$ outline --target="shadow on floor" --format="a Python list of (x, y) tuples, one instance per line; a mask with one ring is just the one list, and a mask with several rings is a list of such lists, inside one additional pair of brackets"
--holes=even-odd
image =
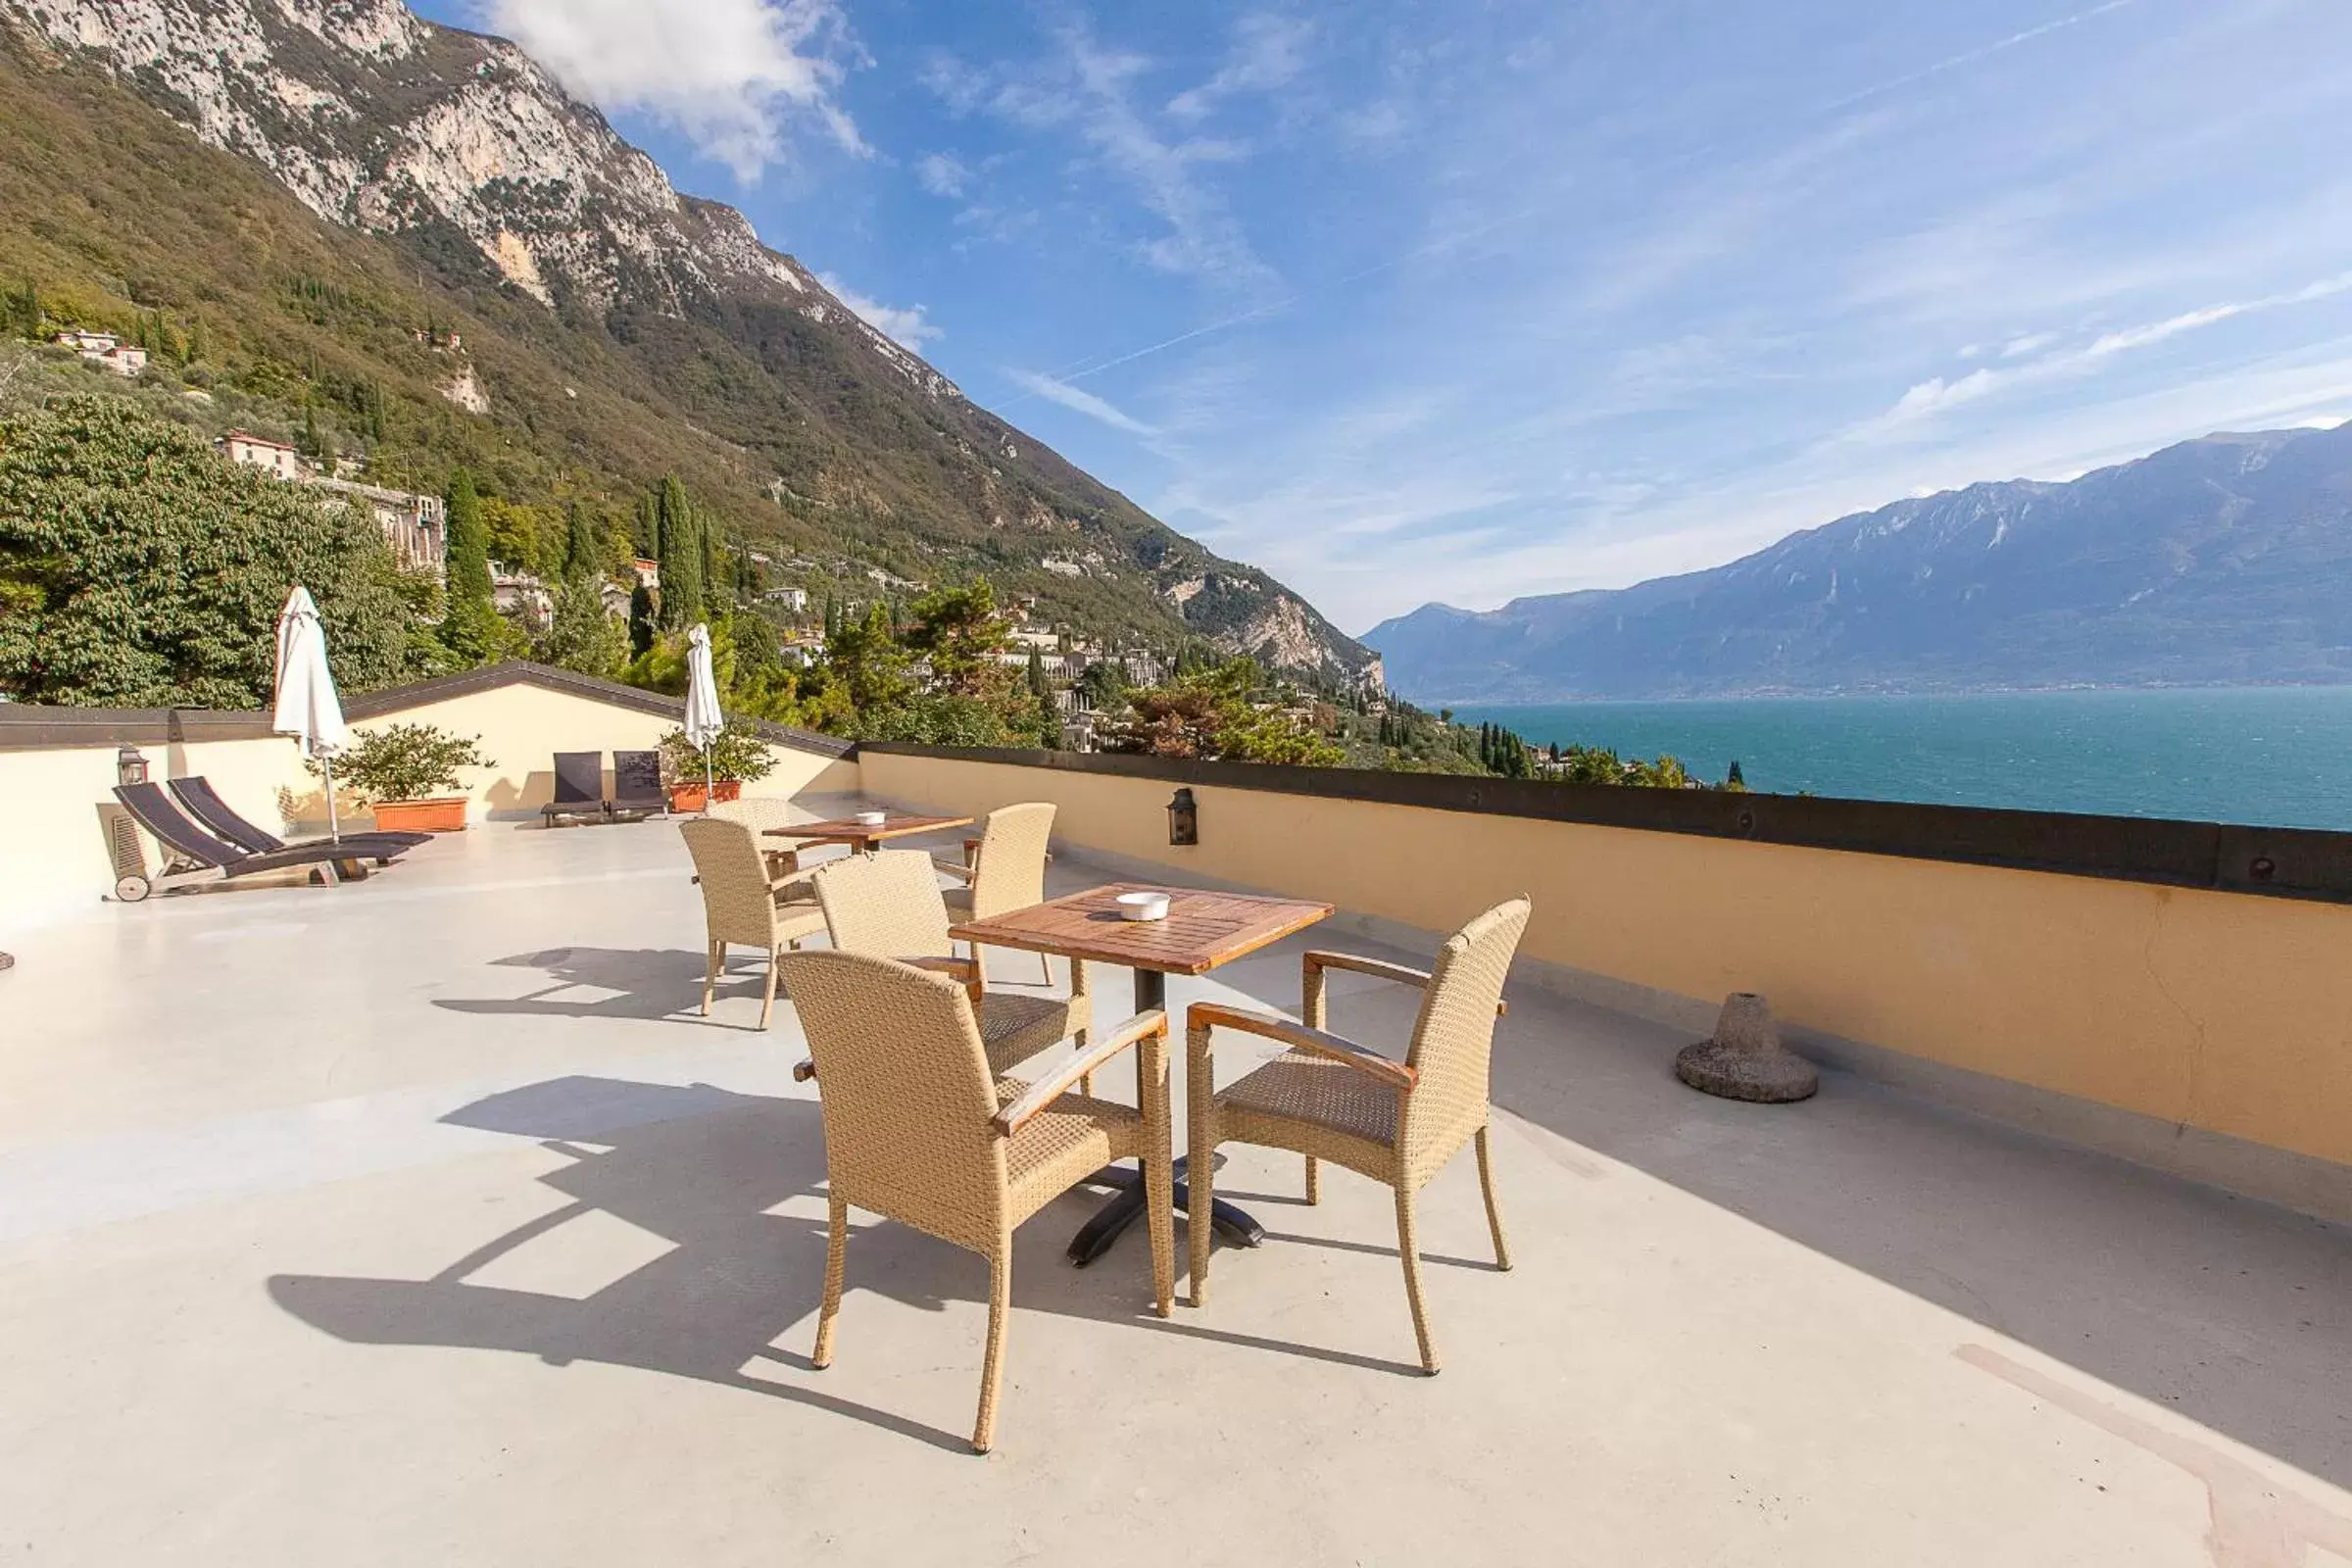
[[(748, 1096), (706, 1086), (682, 1087), (575, 1076), (490, 1096), (442, 1118), (455, 1124), (535, 1139), (573, 1162), (538, 1180), (570, 1200), (464, 1255), (427, 1280), (277, 1275), (267, 1285), (273, 1301), (303, 1322), (349, 1344), (468, 1347), (535, 1355), (552, 1366), (584, 1361), (634, 1367), (805, 1403), (957, 1452), (968, 1446), (964, 1428), (941, 1429), (826, 1394), (802, 1343), (778, 1344), (780, 1334), (812, 1334), (825, 1258), (822, 1116), (815, 1102)], [(1041, 1310), (1417, 1376), (1418, 1368), (1151, 1317), (1148, 1254), (1140, 1229), (1095, 1268), (1068, 1268), (1060, 1250), (1101, 1198), (1082, 1188), (1033, 1218), (1016, 1236), (1015, 1311)], [(852, 1233), (843, 1336), (856, 1345), (858, 1296), (870, 1292), (937, 1312), (949, 1301), (986, 1301), (986, 1266), (979, 1258), (892, 1223), (864, 1224)], [(661, 1255), (580, 1298), (470, 1282), (472, 1276), (567, 1224), (600, 1212), (672, 1244)], [(969, 1417), (958, 1404), (935, 1412), (953, 1424)], [(770, 1212), (799, 1198), (806, 1215)], [(981, 1366), (969, 1367), (975, 1397)]]
[[(550, 982), (545, 988), (519, 998), (434, 999), (434, 1006), (469, 1014), (668, 1019), (700, 1023), (706, 957), (700, 951), (559, 948), (496, 959), (494, 965), (544, 970)], [(723, 969), (716, 995), (719, 1000), (760, 996), (765, 971), (755, 951), (738, 950)], [(579, 990), (608, 993), (600, 997), (566, 996)]]
[[(1612, 1159), (2339, 1486), (2352, 1485), (2352, 1230), (2041, 1138), (1844, 1075), (1827, 1074), (1818, 1100), (1786, 1107), (1713, 1101), (1673, 1079), (1671, 1056), (1687, 1041), (1660, 1027), (1527, 987), (1512, 987), (1513, 1014), (1498, 1026), (1492, 1078), (1496, 1105), (1563, 1141), (1540, 1140), (1544, 1154), (1574, 1177), (1604, 1180)], [(1419, 996), (1376, 981), (1342, 986), (1334, 976), (1333, 1022), (1337, 1031), (1380, 1051), (1402, 1054)], [(1294, 1016), (1298, 1005), (1296, 942), (1217, 972), (1216, 979)], [(1313, 941), (1425, 966), (1430, 957), (1342, 937)], [(1322, 1245), (1380, 1249), (1394, 1239), (1370, 1235)], [(1514, 1174), (1507, 1160), (1497, 1178), (1507, 1215)], [(1544, 1246), (1543, 1237), (1513, 1234), (1519, 1250)]]

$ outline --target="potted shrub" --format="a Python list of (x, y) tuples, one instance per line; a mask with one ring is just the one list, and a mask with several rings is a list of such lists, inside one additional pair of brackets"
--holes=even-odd
[(703, 752), (688, 741), (682, 726), (665, 734), (659, 743), (672, 810), (678, 813), (704, 810), (711, 798), (721, 802), (739, 799), (742, 783), (759, 781), (773, 770), (775, 760), (764, 740), (749, 725), (731, 717), (710, 749), (708, 760), (709, 795), (706, 799), (706, 760)]
[[(447, 793), (461, 788), (460, 768), (496, 766), (476, 749), (479, 737), (462, 737), (428, 724), (395, 723), (362, 734), (356, 746), (336, 760), (337, 781), (372, 808), (377, 827), (389, 831), (455, 832), (466, 827), (467, 796)], [(314, 760), (305, 764), (318, 777), (322, 771)]]

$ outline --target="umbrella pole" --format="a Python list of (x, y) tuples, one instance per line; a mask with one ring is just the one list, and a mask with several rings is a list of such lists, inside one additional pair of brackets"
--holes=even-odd
[(710, 750), (707, 745), (703, 750), (706, 765), (706, 779), (705, 815), (709, 814), (714, 790)]
[(331, 756), (321, 758), (321, 764), (324, 772), (326, 800), (329, 813), (330, 842), (340, 844), (339, 824), (337, 813)]

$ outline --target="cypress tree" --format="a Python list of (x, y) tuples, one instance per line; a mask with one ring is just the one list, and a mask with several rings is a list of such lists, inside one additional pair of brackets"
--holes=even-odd
[(661, 626), (673, 631), (687, 626), (705, 614), (705, 549), (699, 516), (680, 481), (673, 476), (663, 479), (657, 496), (655, 515), (661, 587)]
[(452, 475), (447, 495), (447, 611), (443, 624), (444, 642), (460, 656), (482, 663), (493, 660), (499, 648), (498, 619), (487, 553), (488, 543), (477, 491), (469, 470), (461, 467)]
[(1726, 781), (1727, 788), (1745, 789), (1743, 773), (1740, 761), (1736, 759), (1731, 761)]
[(566, 581), (585, 575), (597, 574), (601, 564), (599, 547), (594, 530), (581, 507), (575, 501), (567, 510), (567, 531), (563, 572)]
[(1051, 687), (1040, 650), (1033, 646), (1029, 652), (1027, 681), (1030, 692), (1041, 700), (1051, 699)]

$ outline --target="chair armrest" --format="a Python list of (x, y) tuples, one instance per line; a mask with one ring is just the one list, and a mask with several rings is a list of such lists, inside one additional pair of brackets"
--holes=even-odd
[(1164, 1039), (1168, 1031), (1167, 1015), (1161, 1010), (1152, 1010), (1130, 1017), (1064, 1064), (1054, 1075), (1034, 1085), (1015, 1102), (1002, 1109), (992, 1122), (999, 1135), (1010, 1136), (1079, 1082), (1139, 1042), (1153, 1037)]
[(941, 856), (934, 856), (933, 859), (936, 869), (969, 884), (976, 874), (976, 866), (970, 862), (956, 860)]
[(911, 967), (929, 972), (944, 974), (968, 983), (977, 973), (976, 961), (968, 957), (939, 956), (906, 957), (899, 960)]
[(1410, 1065), (1379, 1054), (1332, 1033), (1276, 1015), (1211, 1003), (1197, 1003), (1188, 1011), (1188, 1029), (1195, 1038), (1204, 1039), (1211, 1028), (1227, 1028), (1260, 1036), (1342, 1063), (1401, 1091), (1409, 1091), (1417, 1084), (1418, 1072)]
[[(1430, 972), (1360, 956), (1326, 951), (1310, 951), (1301, 956), (1305, 992), (1311, 997), (1315, 994), (1323, 970), (1338, 969), (1426, 989), (1433, 979)], [(1495, 1011), (1498, 1017), (1507, 1015), (1507, 1002), (1498, 1000)]]

